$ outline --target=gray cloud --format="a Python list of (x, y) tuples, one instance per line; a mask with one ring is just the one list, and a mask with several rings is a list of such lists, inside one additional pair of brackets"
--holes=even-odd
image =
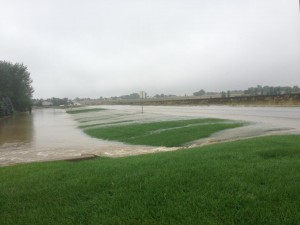
[(241, 89), (259, 84), (266, 85), (295, 85), (300, 83), (300, 27), (298, 1), (274, 0), (230, 0), (226, 1), (216, 0), (191, 1), (171, 0), (162, 1), (130, 0), (93, 1), (47, 0), (42, 1), (0, 0), (0, 59), (15, 62), (22, 62), (28, 66), (34, 81), (35, 97), (94, 97), (120, 95), (144, 90), (151, 94), (162, 93), (189, 94), (202, 88), (206, 90), (215, 91), (231, 89)]

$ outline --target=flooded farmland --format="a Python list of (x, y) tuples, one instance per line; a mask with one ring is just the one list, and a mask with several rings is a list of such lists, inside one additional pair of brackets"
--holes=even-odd
[(239, 107), (211, 106), (207, 107), (189, 106), (148, 106), (144, 108), (144, 114), (141, 113), (141, 108), (137, 106), (100, 106), (107, 109), (105, 111), (84, 113), (74, 115), (67, 114), (64, 109), (42, 109), (34, 110), (32, 114), (21, 114), (13, 117), (0, 120), (0, 166), (18, 163), (63, 159), (67, 159), (92, 155), (115, 157), (153, 152), (174, 150), (175, 148), (154, 147), (130, 145), (116, 142), (101, 140), (89, 137), (79, 128), (86, 129), (90, 127), (104, 126), (118, 124), (125, 124), (137, 122), (163, 121), (167, 120), (204, 117), (217, 118), (245, 121), (248, 125), (244, 127), (222, 131), (215, 134), (210, 137), (190, 143), (191, 146), (202, 145), (212, 143), (272, 134), (300, 134), (300, 108), (294, 107)]

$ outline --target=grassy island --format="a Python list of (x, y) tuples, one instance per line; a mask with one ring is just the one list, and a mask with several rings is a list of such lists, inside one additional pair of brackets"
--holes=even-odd
[(84, 130), (87, 134), (93, 137), (109, 140), (114, 140), (132, 144), (155, 146), (177, 147), (201, 138), (207, 137), (216, 132), (226, 129), (234, 128), (244, 125), (241, 123), (218, 119), (191, 119), (189, 120), (181, 120), (157, 122), (145, 123), (136, 123), (125, 125), (102, 127), (93, 128)]

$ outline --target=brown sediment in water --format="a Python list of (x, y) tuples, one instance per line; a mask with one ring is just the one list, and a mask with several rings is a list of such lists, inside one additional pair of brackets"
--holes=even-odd
[[(179, 149), (201, 146), (223, 142), (232, 141), (267, 135), (288, 134), (300, 134), (300, 108), (233, 107), (216, 106), (204, 107), (187, 106), (181, 107), (172, 106), (168, 107), (160, 107), (148, 106), (144, 108), (144, 114), (140, 114), (140, 107), (136, 106), (102, 106), (108, 109), (103, 114), (91, 113), (73, 116), (66, 114), (64, 110), (60, 109), (44, 109), (34, 110), (32, 115), (22, 115), (12, 118), (8, 118), (0, 121), (0, 166), (41, 161), (64, 160), (70, 159), (79, 160), (87, 159), (93, 155), (100, 157), (121, 157), (167, 151), (173, 151)], [(86, 124), (77, 122), (81, 119), (89, 120), (89, 118), (94, 118), (97, 124), (103, 117), (103, 126), (123, 120), (130, 120), (143, 122), (154, 121), (161, 121), (174, 119), (193, 118), (205, 117), (247, 121), (248, 126), (223, 131), (216, 133), (208, 138), (194, 141), (186, 146), (175, 148), (157, 147), (128, 145), (123, 143), (101, 140), (89, 137), (76, 127)], [(110, 120), (108, 115), (115, 115)], [(90, 120), (87, 124), (94, 124)], [(80, 119), (76, 121), (73, 119)]]

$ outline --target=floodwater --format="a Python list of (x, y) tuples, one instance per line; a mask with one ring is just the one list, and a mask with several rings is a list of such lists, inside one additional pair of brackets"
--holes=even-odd
[(13, 117), (0, 120), (0, 166), (12, 164), (39, 161), (43, 161), (74, 158), (91, 155), (110, 156), (120, 156), (133, 154), (132, 152), (139, 154), (150, 151), (159, 151), (159, 148), (148, 147), (144, 146), (131, 146), (120, 143), (101, 140), (90, 137), (77, 128), (78, 125), (74, 119), (62, 109), (42, 109), (38, 110), (33, 110), (32, 114), (23, 114)]
[(115, 157), (162, 151), (170, 151), (178, 148), (136, 146), (128, 145), (117, 142), (106, 141), (93, 138), (86, 135), (78, 126), (83, 125), (87, 126), (94, 125), (102, 126), (106, 124), (122, 123), (126, 124), (135, 121), (157, 121), (173, 119), (207, 117), (246, 121), (248, 126), (219, 132), (208, 138), (195, 141), (189, 145), (203, 145), (216, 142), (240, 139), (263, 135), (276, 134), (300, 134), (300, 108), (296, 107), (252, 107), (204, 106), (148, 106), (144, 107), (144, 114), (141, 114), (141, 108), (138, 106), (100, 106), (110, 110), (80, 114), (69, 115), (62, 109), (43, 109), (35, 110), (30, 114), (21, 114), (13, 117), (0, 120), (0, 166), (37, 161), (43, 161), (74, 158), (92, 155)]

